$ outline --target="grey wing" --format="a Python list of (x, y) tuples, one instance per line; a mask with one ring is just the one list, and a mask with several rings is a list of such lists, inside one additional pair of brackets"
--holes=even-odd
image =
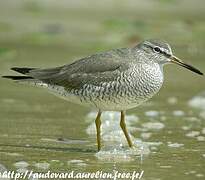
[(131, 61), (127, 57), (127, 53), (129, 53), (129, 49), (116, 49), (118, 50), (113, 50), (105, 53), (97, 54), (78, 60), (71, 64), (55, 68), (47, 69), (36, 69), (31, 71), (26, 75), (28, 75), (45, 83), (55, 85), (62, 86), (68, 89), (80, 89), (84, 84), (88, 84), (97, 86), (101, 83), (106, 82), (115, 81), (120, 74), (122, 72), (128, 69), (131, 65)]

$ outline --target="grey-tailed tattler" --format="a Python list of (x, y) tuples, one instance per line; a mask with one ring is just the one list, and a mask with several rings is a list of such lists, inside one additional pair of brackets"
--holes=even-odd
[(174, 55), (169, 44), (159, 40), (146, 40), (131, 48), (124, 48), (116, 49), (92, 55), (81, 59), (69, 64), (57, 67), (44, 69), (40, 68), (12, 67), (11, 69), (24, 75), (18, 76), (3, 76), (4, 78), (8, 78), (20, 82), (25, 82), (29, 84), (45, 88), (71, 102), (89, 106), (96, 108), (98, 112), (95, 122), (97, 131), (97, 138), (98, 152), (101, 148), (101, 140), (100, 136), (101, 130), (101, 113), (104, 111), (120, 111), (121, 113), (120, 125), (123, 131), (129, 146), (132, 148), (133, 144), (126, 128), (125, 117), (125, 110), (138, 106), (149, 99), (159, 91), (164, 81), (163, 69), (164, 65), (174, 63), (186, 68), (198, 74), (202, 75), (204, 74), (192, 66), (185, 63)]

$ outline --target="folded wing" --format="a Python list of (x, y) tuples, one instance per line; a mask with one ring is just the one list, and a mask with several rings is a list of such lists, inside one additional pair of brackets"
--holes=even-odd
[(28, 77), (32, 77), (33, 80), (49, 84), (61, 86), (65, 87), (67, 89), (79, 89), (85, 84), (90, 84), (98, 86), (100, 82), (101, 83), (106, 82), (115, 81), (118, 76), (124, 71), (130, 67), (132, 63), (126, 57), (128, 52), (129, 54), (129, 49), (124, 48), (122, 49), (113, 50), (105, 53), (97, 54), (84, 58), (74, 62), (74, 63), (59, 67), (46, 69), (18, 68), (12, 69), (16, 71), (24, 74)]

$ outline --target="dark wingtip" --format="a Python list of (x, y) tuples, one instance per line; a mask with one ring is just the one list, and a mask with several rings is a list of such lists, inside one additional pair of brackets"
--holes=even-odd
[(18, 67), (12, 67), (11, 70), (16, 71), (18, 70)]
[(32, 77), (26, 76), (2, 76), (2, 78), (5, 78), (13, 80), (20, 80), (33, 79)]
[(23, 67), (23, 68), (16, 67), (12, 67), (11, 70), (24, 74), (26, 74), (30, 72), (32, 70), (36, 68), (27, 68)]
[(204, 73), (200, 71), (199, 72), (200, 75), (204, 75)]

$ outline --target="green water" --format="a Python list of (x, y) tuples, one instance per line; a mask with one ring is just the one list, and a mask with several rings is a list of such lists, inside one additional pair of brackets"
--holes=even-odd
[[(116, 126), (111, 127), (110, 132), (105, 130), (103, 134), (104, 138), (103, 142), (104, 148), (101, 153), (96, 153), (96, 143), (94, 131), (94, 115), (87, 115), (94, 110), (66, 102), (56, 97), (44, 90), (24, 85), (17, 84), (4, 79), (0, 79), (0, 163), (8, 170), (28, 169), (38, 172), (46, 172), (50, 170), (54, 172), (62, 172), (73, 170), (80, 172), (94, 172), (98, 170), (109, 172), (116, 170), (123, 172), (144, 171), (142, 179), (146, 180), (175, 179), (204, 179), (205, 175), (205, 112), (202, 101), (201, 109), (189, 106), (190, 99), (205, 91), (205, 78), (192, 73), (175, 65), (165, 67), (165, 82), (159, 94), (142, 106), (127, 112), (128, 118), (132, 119), (128, 127), (138, 148), (146, 146), (145, 150), (136, 153), (128, 150), (125, 142), (124, 148), (118, 148), (124, 139), (116, 138), (111, 142), (105, 140), (119, 135), (118, 125), (119, 120), (115, 117)], [(153, 38), (165, 39), (171, 44), (176, 55), (205, 72), (204, 50), (205, 44), (205, 10), (203, 1), (173, 1), (164, 0), (145, 2), (147, 1), (111, 1), (99, 2), (92, 0), (86, 1), (63, 1), (59, 2), (49, 1), (0, 1), (0, 74), (15, 74), (8, 69), (14, 66), (52, 67), (72, 62), (77, 59), (100, 51), (104, 51), (112, 48), (132, 46), (142, 39)], [(103, 120), (107, 122), (113, 113), (108, 114)], [(113, 152), (114, 147), (117, 151)], [(113, 130), (114, 134), (110, 134)]]

